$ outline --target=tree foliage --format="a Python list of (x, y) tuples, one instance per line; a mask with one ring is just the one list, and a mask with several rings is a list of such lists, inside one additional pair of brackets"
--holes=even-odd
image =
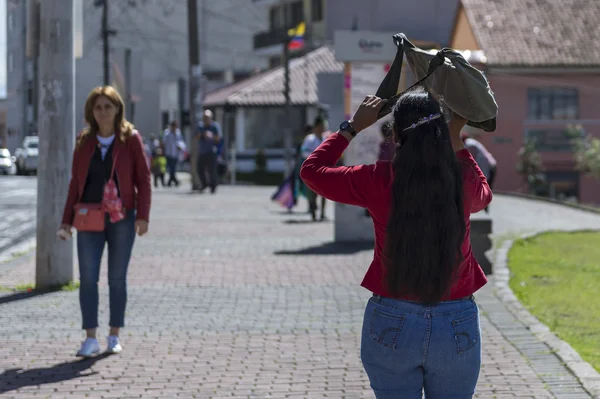
[(600, 139), (591, 136), (586, 133), (581, 125), (571, 125), (567, 127), (566, 133), (571, 139), (574, 153), (574, 157), (578, 170), (600, 181)]

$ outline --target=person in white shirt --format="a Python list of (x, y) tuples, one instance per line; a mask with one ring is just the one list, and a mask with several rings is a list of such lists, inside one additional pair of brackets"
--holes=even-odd
[[(300, 164), (325, 140), (328, 135), (326, 128), (326, 122), (324, 118), (318, 115), (313, 126), (313, 132), (306, 136), (300, 148), (301, 158)], [(311, 214), (313, 221), (316, 221), (317, 203), (317, 194), (315, 193), (303, 183), (301, 179), (299, 179), (300, 186), (299, 189), (299, 193), (304, 195), (309, 202), (309, 211)], [(321, 200), (321, 205), (320, 220), (322, 221), (326, 219), (325, 214), (325, 210), (326, 198), (322, 197)]]
[(177, 166), (181, 152), (185, 150), (186, 146), (181, 133), (177, 121), (172, 121), (168, 129), (165, 130), (163, 134), (163, 142), (164, 152), (167, 162), (167, 171), (169, 175), (169, 179), (167, 185), (170, 187), (172, 183), (179, 187), (179, 182), (176, 176), (176, 172)]
[[(489, 186), (493, 191), (493, 186), (496, 174), (497, 161), (481, 142), (472, 137), (467, 132), (461, 132), (461, 137), (465, 145), (486, 177)], [(489, 213), (489, 207), (485, 208), (486, 213)]]

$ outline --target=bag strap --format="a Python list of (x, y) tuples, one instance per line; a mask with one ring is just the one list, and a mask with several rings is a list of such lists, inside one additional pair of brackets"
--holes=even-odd
[[(115, 171), (116, 160), (117, 160), (119, 153), (120, 152), (116, 150), (116, 146), (114, 146), (113, 149), (114, 156), (113, 159), (113, 163), (111, 171), (111, 173), (109, 181), (112, 180), (113, 180)], [(115, 139), (116, 140), (117, 140), (116, 136)]]

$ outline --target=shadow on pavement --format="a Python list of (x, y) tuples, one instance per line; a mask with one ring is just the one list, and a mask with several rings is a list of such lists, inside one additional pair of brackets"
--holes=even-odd
[(295, 250), (282, 250), (273, 252), (276, 255), (349, 255), (364, 251), (372, 251), (374, 248), (374, 243), (362, 241), (360, 242), (345, 242), (341, 243), (337, 242), (332, 242), (324, 243), (318, 246), (314, 246)]
[(35, 386), (60, 382), (76, 378), (88, 377), (99, 373), (94, 371), (84, 374), (82, 372), (92, 367), (96, 362), (109, 356), (109, 354), (102, 354), (89, 359), (84, 359), (71, 362), (60, 363), (50, 367), (44, 368), (37, 368), (25, 370), (18, 368), (5, 370), (0, 376), (0, 394), (15, 390), (29, 386)]
[(0, 305), (16, 301), (23, 300), (50, 293), (50, 291), (34, 291), (28, 292), (23, 291), (14, 293), (8, 295), (0, 296)]
[(282, 221), (282, 223), (287, 224), (306, 224), (321, 223), (325, 223), (329, 222), (328, 218), (322, 221), (320, 220), (314, 221), (309, 218), (310, 219), (289, 219)]

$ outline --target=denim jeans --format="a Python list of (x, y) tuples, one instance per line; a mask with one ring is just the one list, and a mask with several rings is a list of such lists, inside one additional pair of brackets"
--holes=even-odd
[[(203, 188), (210, 187), (214, 191), (218, 184), (218, 158), (216, 153), (211, 152), (209, 153), (204, 153), (198, 154), (197, 165), (197, 171), (199, 179), (201, 184), (200, 189), (205, 189)], [(208, 174), (208, 179), (207, 181), (206, 174)]]
[(77, 250), (80, 278), (80, 285), (79, 296), (82, 315), (82, 329), (98, 328), (98, 304), (99, 300), (98, 287), (101, 260), (106, 242), (108, 246), (108, 273), (110, 312), (110, 327), (123, 327), (127, 297), (126, 277), (135, 237), (135, 211), (129, 210), (124, 219), (116, 223), (111, 223), (106, 215), (105, 230), (102, 232), (77, 232)]
[(167, 185), (171, 186), (171, 182), (172, 183), (178, 184), (178, 181), (176, 177), (176, 173), (178, 161), (178, 157), (166, 157), (167, 163), (167, 171), (169, 175), (169, 177)]
[(374, 295), (367, 304), (363, 323), (361, 349), (361, 359), (373, 390), (377, 399), (421, 399), (424, 390), (426, 399), (469, 399), (473, 397), (481, 366), (481, 339), (478, 308), (473, 298), (464, 300), (449, 301), (430, 306), (415, 302), (390, 299)]

